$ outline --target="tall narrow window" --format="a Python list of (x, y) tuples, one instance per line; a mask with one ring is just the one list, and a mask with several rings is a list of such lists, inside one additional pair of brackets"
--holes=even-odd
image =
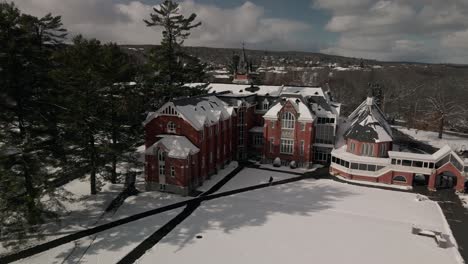
[(176, 127), (175, 123), (171, 121), (172, 122), (168, 122), (167, 127), (167, 132), (170, 133), (175, 133), (176, 131)]
[(294, 146), (294, 140), (281, 139), (280, 152), (284, 154), (293, 154)]
[(284, 112), (282, 116), (282, 129), (294, 129), (295, 125), (295, 119), (294, 115), (290, 112)]
[(270, 146), (269, 144), (270, 153), (273, 153), (274, 151), (274, 138), (270, 138)]
[(165, 154), (163, 150), (159, 150), (158, 155), (159, 172), (159, 175), (165, 175)]
[(171, 165), (170, 173), (171, 177), (175, 177), (176, 176), (175, 172), (175, 168), (172, 166)]
[(305, 144), (304, 140), (301, 140), (300, 145), (300, 155), (304, 155), (304, 148)]

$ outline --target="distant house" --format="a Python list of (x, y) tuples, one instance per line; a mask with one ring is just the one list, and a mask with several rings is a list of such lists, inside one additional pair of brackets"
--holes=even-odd
[(420, 154), (408, 152), (394, 151), (395, 147), (391, 129), (385, 117), (372, 96), (369, 96), (340, 126), (337, 146), (332, 152), (330, 172), (335, 175), (339, 175), (348, 179), (368, 182), (409, 186), (418, 185), (425, 185), (431, 190), (436, 190), (442, 188), (454, 188), (459, 191), (464, 191), (466, 178), (468, 171), (468, 161), (458, 155), (448, 146), (441, 149), (433, 154)]
[(179, 99), (168, 102), (155, 112), (150, 114), (145, 122), (146, 159), (145, 172), (147, 185), (149, 189), (178, 193), (185, 195), (202, 184), (209, 176), (216, 173), (232, 160), (245, 160), (256, 157), (266, 163), (271, 163), (278, 157), (284, 165), (288, 165), (293, 161), (298, 166), (308, 168), (315, 162), (329, 163), (335, 142), (336, 127), (341, 105), (332, 101), (330, 95), (318, 87), (255, 86), (229, 84), (209, 84), (211, 95)]

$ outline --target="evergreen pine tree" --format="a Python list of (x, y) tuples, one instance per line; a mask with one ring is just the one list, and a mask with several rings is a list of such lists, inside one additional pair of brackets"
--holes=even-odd
[(149, 82), (156, 84), (160, 94), (159, 98), (172, 98), (182, 96), (198, 94), (207, 92), (204, 86), (193, 88), (185, 87), (184, 84), (197, 81), (198, 82), (203, 81), (204, 77), (204, 67), (197, 58), (191, 56), (185, 53), (181, 47), (184, 42), (190, 35), (190, 30), (201, 25), (201, 22), (195, 23), (196, 14), (191, 14), (188, 18), (180, 14), (179, 4), (170, 0), (165, 0), (157, 7), (153, 8), (154, 13), (150, 13), (150, 19), (144, 21), (148, 27), (163, 27), (161, 46), (152, 50), (149, 59), (150, 67), (155, 74), (150, 76)]
[(34, 229), (50, 217), (54, 216), (51, 209), (60, 205), (52, 183), (63, 175), (60, 162), (55, 159), (55, 145), (54, 134), (51, 123), (54, 115), (56, 106), (51, 95), (54, 88), (52, 81), (48, 76), (52, 65), (51, 58), (52, 51), (60, 45), (66, 33), (62, 26), (60, 17), (54, 17), (50, 14), (40, 19), (32, 16), (23, 14), (12, 4), (2, 2), (0, 6), (0, 154), (0, 225), (8, 231), (3, 230), (3, 234), (11, 234), (21, 236)]

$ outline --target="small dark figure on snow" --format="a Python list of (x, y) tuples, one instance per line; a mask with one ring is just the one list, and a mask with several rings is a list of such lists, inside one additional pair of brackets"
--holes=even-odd
[(273, 179), (273, 177), (270, 177), (269, 180), (269, 184), (272, 185)]

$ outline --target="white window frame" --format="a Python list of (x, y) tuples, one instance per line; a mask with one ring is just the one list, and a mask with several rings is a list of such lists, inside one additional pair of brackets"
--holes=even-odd
[(159, 175), (165, 175), (165, 158), (166, 160), (165, 152), (163, 150), (159, 150), (158, 153), (158, 163), (159, 167), (158, 169)]
[(295, 118), (294, 114), (288, 111), (284, 112), (283, 111), (281, 122), (281, 128), (284, 129), (292, 129), (292, 131), (295, 127)]
[(301, 131), (305, 131), (306, 129), (306, 123), (301, 122), (300, 125), (301, 123)]
[(290, 139), (281, 139), (280, 149), (280, 153), (285, 154), (294, 154), (294, 140)]
[(167, 132), (170, 133), (176, 133), (176, 125), (173, 121), (169, 121), (167, 124)]
[(301, 140), (300, 143), (300, 155), (304, 155), (305, 145), (305, 144), (304, 140)]
[(174, 178), (175, 178), (176, 174), (175, 173), (175, 168), (176, 167), (172, 166), (170, 168), (170, 176)]

